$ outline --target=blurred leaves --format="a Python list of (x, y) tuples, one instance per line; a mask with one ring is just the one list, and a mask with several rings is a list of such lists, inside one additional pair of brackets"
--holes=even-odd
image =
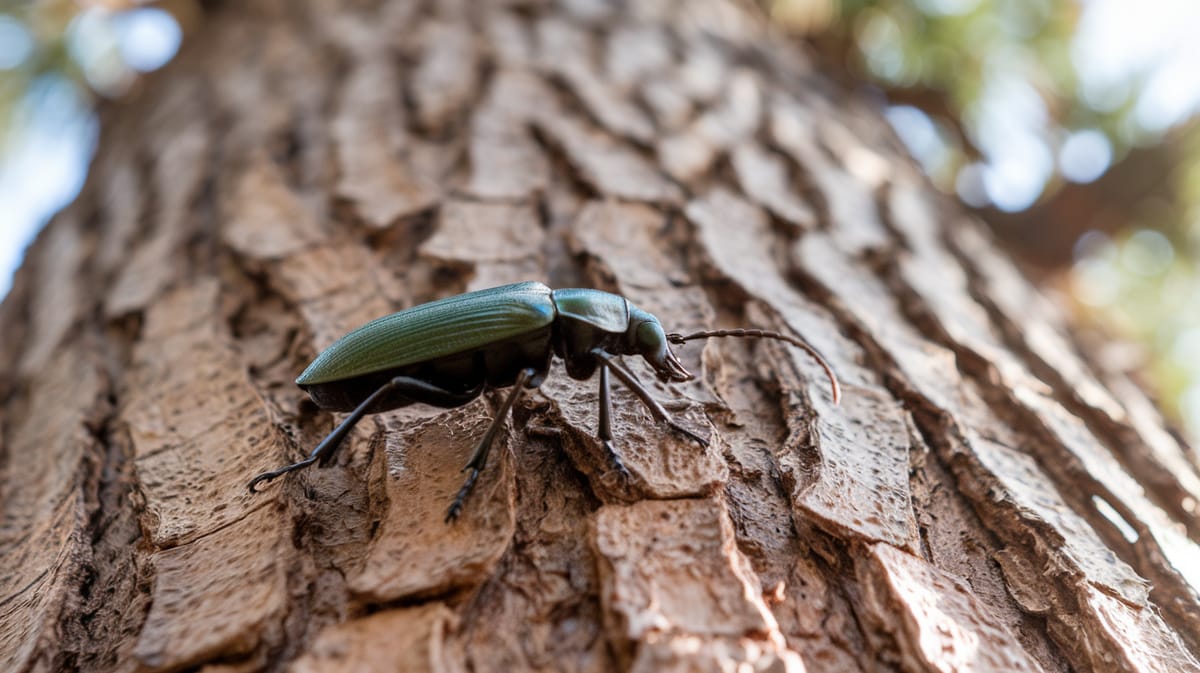
[(97, 135), (96, 105), (104, 99), (124, 95), (139, 84), (138, 74), (162, 66), (175, 54), (182, 37), (181, 25), (188, 26), (199, 15), (190, 0), (173, 0), (151, 6), (128, 2), (88, 3), (51, 0), (28, 2), (0, 0), (0, 204), (0, 298), (5, 294), (23, 249), (44, 222), (76, 196), (84, 180)]
[(1065, 289), (1083, 318), (1136, 342), (1145, 356), (1125, 367), (1140, 365), (1174, 416), (1184, 422), (1192, 437), (1200, 437), (1200, 125), (1194, 118), (1200, 105), (1200, 46), (1190, 34), (1200, 22), (1200, 2), (1182, 0), (872, 0), (766, 0), (769, 13), (783, 25), (805, 36), (845, 77), (875, 82), (893, 105), (887, 116), (934, 183), (977, 209), (1001, 239), (1042, 282)]
[[(938, 143), (923, 142), (916, 157), (944, 190), (956, 192), (970, 205), (995, 207), (1008, 212), (1022, 211), (1058, 187), (1066, 176), (1086, 181), (1100, 175), (1112, 159), (1121, 157), (1146, 134), (1132, 133), (1129, 119), (1137, 101), (1140, 74), (1132, 73), (1116, 87), (1084, 86), (1084, 79), (1093, 71), (1079, 65), (1084, 49), (1078, 35), (1084, 7), (1076, 0), (769, 0), (769, 12), (786, 25), (802, 30), (833, 64), (839, 64), (850, 76), (865, 77), (883, 87), (893, 105), (908, 105), (927, 114)], [(1070, 172), (1056, 170), (1061, 150), (1069, 150)], [(829, 16), (826, 25), (788, 19), (795, 17)], [(897, 127), (903, 137), (909, 130), (904, 126)]]
[(116, 97), (128, 92), (138, 73), (158, 68), (173, 56), (182, 37), (178, 16), (193, 16), (196, 12), (185, 2), (161, 3), (153, 7), (131, 2), (82, 3), (69, 0), (43, 0), (36, 2), (0, 0), (0, 161), (14, 150), (14, 145), (29, 135), (33, 118), (49, 114), (58, 122), (68, 117), (88, 114), (98, 97)]

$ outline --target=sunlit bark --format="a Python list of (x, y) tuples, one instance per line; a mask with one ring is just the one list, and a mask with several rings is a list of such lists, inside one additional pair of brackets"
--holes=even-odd
[[(1199, 671), (1200, 623), (1196, 463), (1138, 389), (1081, 357), (1057, 308), (1032, 290), (975, 224), (926, 184), (869, 102), (826, 81), (803, 52), (772, 35), (748, 8), (718, 2), (542, 5), (277, 2), (220, 3), (177, 59), (129, 101), (103, 111), (103, 139), (85, 191), (39, 238), (0, 313), (0, 670), (393, 670), (502, 671), (710, 670), (909, 671)], [(596, 385), (554, 372), (542, 388), (518, 401), (513, 420), (457, 524), (442, 523), (462, 466), (495, 406), (488, 396), (455, 411), (415, 407), (368, 418), (332, 466), (293, 474), (252, 496), (248, 479), (307, 453), (338, 419), (315, 408), (291, 381), (316, 353), (364, 321), (426, 300), (524, 279), (618, 291), (678, 330), (747, 325), (805, 336), (832, 362), (844, 386), (839, 406), (814, 361), (776, 342), (713, 341), (680, 349), (697, 381), (653, 390), (686, 426), (712, 437), (706, 450), (668, 431), (618, 386), (613, 427), (630, 479), (612, 472), (595, 437)]]

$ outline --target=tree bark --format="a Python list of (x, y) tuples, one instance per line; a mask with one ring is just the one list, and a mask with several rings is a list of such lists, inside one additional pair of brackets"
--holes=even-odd
[[(38, 239), (0, 312), (0, 395), (0, 670), (413, 671), (1200, 671), (1198, 463), (1134, 384), (1081, 355), (1059, 310), (1025, 283), (978, 226), (927, 186), (870, 101), (828, 83), (803, 52), (779, 39), (746, 7), (718, 2), (634, 3), (623, 12), (601, 3), (326, 3), (220, 3), (174, 62), (128, 101), (104, 111), (102, 141), (85, 191)], [(523, 279), (617, 291), (658, 316), (669, 330), (750, 325), (805, 336), (840, 373), (844, 399), (835, 406), (820, 368), (802, 353), (773, 342), (717, 340), (680, 348), (697, 381), (652, 389), (684, 425), (712, 437), (704, 450), (657, 424), (625, 389), (615, 391), (614, 431), (630, 478), (612, 472), (595, 437), (596, 383), (571, 381), (558, 365), (541, 389), (523, 397), (459, 522), (442, 523), (465, 460), (497, 404), (494, 394), (449, 412), (420, 406), (367, 417), (333, 466), (296, 473), (250, 495), (249, 478), (308, 453), (340, 417), (317, 409), (291, 381), (321, 349), (366, 320), (424, 301)]]

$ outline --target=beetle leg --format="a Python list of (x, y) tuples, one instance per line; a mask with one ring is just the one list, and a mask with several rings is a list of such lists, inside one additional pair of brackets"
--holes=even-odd
[(460, 512), (464, 501), (471, 491), (480, 474), (485, 466), (492, 442), (511, 410), (516, 398), (531, 379), (538, 373), (534, 368), (526, 368), (519, 373), (511, 391), (505, 399), (463, 470), (470, 472), (456, 496), (446, 515), (445, 522), (455, 521)]
[(613, 467), (624, 476), (628, 477), (629, 473), (613, 446), (612, 442), (611, 419), (611, 392), (607, 364), (602, 361), (599, 367), (599, 404), (597, 437), (602, 443), (606, 451), (609, 460)]
[(454, 393), (420, 380), (408, 377), (395, 377), (380, 387), (355, 408), (331, 433), (324, 438), (306, 459), (256, 476), (248, 485), (250, 492), (255, 493), (259, 484), (271, 481), (289, 472), (303, 468), (319, 461), (321, 465), (326, 465), (331, 460), (344, 439), (352, 429), (379, 399), (396, 391), (419, 400), (435, 399), (442, 403), (451, 404), (465, 404), (479, 395), (481, 388), (468, 391), (464, 393)]
[(615, 375), (639, 398), (657, 420), (666, 424), (673, 430), (692, 439), (702, 446), (707, 447), (708, 441), (690, 430), (676, 423), (662, 406), (652, 395), (636, 378), (633, 373), (627, 370), (618, 362), (614, 356), (599, 348), (595, 348), (590, 352), (599, 359), (601, 364), (610, 367)]

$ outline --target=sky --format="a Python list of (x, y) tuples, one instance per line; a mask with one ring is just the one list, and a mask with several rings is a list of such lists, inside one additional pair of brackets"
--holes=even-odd
[[(8, 138), (11, 143), (0, 152), (0, 299), (8, 293), (12, 278), (27, 246), (50, 217), (73, 199), (82, 187), (98, 133), (90, 104), (72, 82), (54, 75), (38, 78), (16, 107), (14, 118), (19, 131)], [(102, 10), (86, 10), (68, 28), (69, 50), (77, 60), (91, 64), (83, 70), (90, 83), (96, 90), (116, 93), (138, 73), (157, 69), (170, 60), (178, 50), (182, 31), (168, 12), (153, 8), (128, 11), (117, 20), (108, 20)], [(0, 69), (18, 67), (32, 50), (32, 39), (17, 22), (0, 15)]]

